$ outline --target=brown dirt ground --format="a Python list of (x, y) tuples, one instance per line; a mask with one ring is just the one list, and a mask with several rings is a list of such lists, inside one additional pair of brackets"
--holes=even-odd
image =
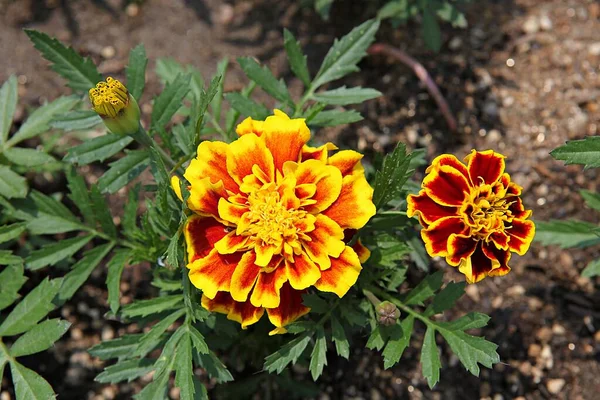
[[(318, 132), (325, 138), (369, 153), (388, 150), (399, 140), (415, 148), (426, 147), (428, 159), (447, 151), (463, 157), (472, 149), (495, 149), (507, 155), (507, 168), (514, 180), (523, 186), (526, 205), (534, 210), (534, 219), (578, 218), (598, 223), (598, 216), (585, 207), (577, 193), (579, 189), (598, 190), (600, 179), (596, 170), (582, 172), (579, 166), (566, 167), (550, 158), (549, 151), (568, 140), (599, 133), (600, 4), (592, 0), (481, 0), (468, 8), (469, 29), (459, 30), (443, 25), (444, 48), (438, 55), (425, 50), (416, 23), (396, 30), (384, 26), (377, 41), (397, 46), (424, 64), (436, 81), (459, 122), (458, 133), (450, 133), (435, 103), (408, 68), (382, 56), (371, 56), (361, 64), (362, 71), (338, 83), (374, 87), (385, 95), (360, 107), (366, 119), (354, 125)], [(506, 277), (486, 280), (470, 287), (454, 313), (477, 311), (489, 313), (493, 320), (481, 333), (498, 344), (502, 362), (490, 370), (482, 369), (480, 380), (468, 374), (444, 345), (442, 378), (435, 390), (429, 391), (420, 373), (417, 350), (409, 348), (400, 365), (383, 372), (381, 356), (356, 346), (350, 362), (330, 356), (328, 371), (321, 383), (321, 398), (486, 399), (596, 399), (600, 392), (600, 293), (597, 282), (578, 277), (585, 265), (600, 253), (598, 249), (567, 251), (535, 245), (527, 255), (513, 261), (513, 272)], [(282, 27), (288, 27), (300, 38), (314, 71), (335, 36), (341, 36), (364, 17), (364, 2), (337, 1), (328, 24), (295, 1), (239, 0), (234, 1), (148, 0), (141, 7), (122, 10), (120, 2), (93, 0), (66, 1), (0, 0), (0, 82), (13, 73), (19, 76), (21, 100), (18, 117), (26, 116), (26, 108), (68, 92), (61, 81), (32, 47), (21, 28), (36, 28), (72, 44), (79, 52), (91, 56), (104, 74), (122, 75), (129, 49), (143, 41), (151, 59), (142, 109), (148, 110), (150, 99), (160, 88), (153, 70), (154, 59), (167, 56), (197, 66), (206, 77), (212, 74), (220, 58), (254, 55), (285, 79), (293, 79), (282, 51)], [(103, 365), (84, 352), (90, 345), (124, 332), (118, 324), (103, 322), (101, 316), (106, 310), (106, 294), (101, 284), (102, 271), (97, 271), (83, 291), (61, 311), (75, 325), (48, 356), (29, 361), (50, 380), (62, 399), (128, 398), (136, 386), (99, 385), (92, 381)], [(239, 67), (232, 67), (226, 82), (226, 90), (237, 89), (245, 82)], [(133, 296), (135, 274), (128, 270), (122, 289)], [(447, 271), (446, 280), (462, 280), (461, 275), (438, 262)], [(6, 377), (2, 384), (2, 400), (10, 398)], [(114, 12), (101, 7), (108, 3)]]

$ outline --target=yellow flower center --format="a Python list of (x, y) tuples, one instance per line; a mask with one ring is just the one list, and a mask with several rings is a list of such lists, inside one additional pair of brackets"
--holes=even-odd
[(492, 233), (499, 232), (504, 232), (507, 227), (506, 225), (511, 223), (513, 219), (513, 215), (509, 208), (512, 203), (505, 198), (506, 190), (499, 182), (493, 185), (482, 184), (473, 189), (470, 195), (470, 199), (462, 209), (463, 220), (470, 229), (470, 236), (479, 239), (487, 240)]
[(93, 107), (96, 112), (103, 117), (115, 118), (128, 104), (129, 100), (129, 95), (125, 86), (119, 81), (111, 77), (107, 77), (105, 82), (98, 82), (95, 87), (89, 90), (89, 97)]

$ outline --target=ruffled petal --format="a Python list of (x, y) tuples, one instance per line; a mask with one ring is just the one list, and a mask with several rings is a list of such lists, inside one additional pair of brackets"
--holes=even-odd
[(236, 127), (236, 133), (240, 136), (247, 134), (252, 133), (259, 137), (263, 134), (263, 129), (264, 121), (254, 120), (250, 117), (248, 117)]
[(220, 198), (217, 206), (217, 210), (219, 217), (223, 220), (231, 223), (237, 225), (239, 224), (244, 214), (250, 210), (247, 204), (243, 204), (233, 203), (224, 198)]
[(229, 293), (219, 292), (213, 300), (204, 295), (201, 301), (202, 306), (209, 311), (227, 314), (227, 319), (240, 323), (243, 329), (244, 329), (260, 320), (260, 319), (264, 313), (264, 308), (260, 307), (254, 307), (249, 301), (243, 302), (237, 302), (233, 300)]
[(364, 169), (362, 165), (361, 161), (364, 156), (356, 151), (348, 150), (343, 150), (338, 152), (329, 158), (327, 164), (334, 166), (339, 169), (343, 176), (354, 174), (359, 174), (364, 173)]
[(231, 297), (236, 301), (240, 302), (244, 302), (248, 300), (248, 296), (257, 281), (260, 270), (261, 272), (261, 267), (255, 265), (255, 261), (256, 257), (254, 252), (246, 252), (240, 260), (232, 276), (230, 288)]
[(212, 184), (216, 184), (221, 181), (225, 189), (236, 194), (239, 190), (238, 185), (231, 177), (228, 172), (226, 167), (227, 163), (227, 152), (229, 145), (223, 142), (215, 141), (204, 141), (198, 146), (197, 153), (197, 158), (193, 159), (190, 164), (186, 169), (184, 176), (193, 188), (198, 182), (208, 177)]
[(461, 261), (471, 257), (475, 250), (478, 243), (479, 242), (468, 236), (452, 234), (449, 239), (447, 243), (448, 251), (448, 255), (445, 260), (452, 266), (458, 266), (461, 262)]
[(302, 294), (306, 291), (298, 291), (293, 289), (287, 282), (281, 289), (281, 301), (279, 306), (274, 308), (268, 308), (267, 311), (268, 317), (270, 321), (276, 328), (269, 333), (269, 335), (287, 333), (285, 326), (293, 322), (307, 313), (311, 310), (302, 304)]
[(291, 162), (286, 163), (283, 168), (285, 177), (291, 176), (295, 176), (296, 180), (296, 185), (312, 184), (316, 185), (316, 190), (311, 199), (315, 202), (309, 207), (315, 212), (319, 212), (330, 206), (338, 197), (342, 189), (343, 182), (341, 172), (335, 167), (326, 165), (320, 161), (314, 160), (309, 160), (298, 164)]
[(428, 225), (440, 219), (452, 216), (456, 216), (458, 209), (455, 207), (450, 207), (441, 205), (432, 200), (427, 194), (425, 190), (421, 190), (418, 195), (409, 195), (407, 198), (407, 215), (410, 219), (415, 215), (419, 215)]
[(322, 270), (329, 268), (331, 264), (330, 257), (338, 257), (346, 247), (344, 241), (344, 233), (337, 223), (324, 215), (316, 215), (315, 229), (305, 234), (311, 239), (303, 242), (302, 246), (312, 261), (318, 264)]
[(331, 259), (331, 266), (328, 270), (321, 271), (321, 278), (314, 284), (318, 290), (326, 292), (332, 292), (338, 295), (341, 299), (356, 282), (362, 268), (360, 261), (357, 254), (352, 248), (347, 246), (339, 257)]
[(361, 243), (360, 239), (353, 244), (351, 248), (355, 251), (359, 258), (359, 260), (363, 265), (370, 257), (371, 253), (369, 249)]
[(211, 183), (209, 177), (196, 181), (190, 188), (190, 195), (188, 199), (188, 207), (193, 211), (201, 215), (212, 216), (219, 219), (218, 205), (221, 198), (226, 198), (228, 195), (221, 180), (215, 184)]
[(520, 255), (524, 255), (527, 251), (535, 235), (535, 225), (532, 221), (517, 219), (513, 219), (510, 228), (506, 228), (506, 233), (510, 236), (509, 245), (510, 250)]
[(305, 254), (295, 255), (293, 263), (287, 260), (285, 262), (285, 267), (286, 275), (290, 285), (295, 289), (300, 290), (305, 289), (313, 285), (321, 276), (321, 272), (315, 263)]
[(193, 262), (199, 258), (207, 256), (217, 242), (223, 238), (228, 233), (228, 229), (224, 225), (212, 218), (206, 218), (195, 215), (191, 215), (186, 222), (184, 229), (184, 236), (186, 241), (189, 263)]
[(448, 243), (450, 236), (454, 234), (459, 235), (464, 235), (467, 233), (467, 229), (464, 223), (460, 217), (447, 217), (438, 220), (432, 224), (426, 229), (421, 229), (421, 235), (428, 253), (431, 257), (440, 256), (444, 257), (448, 255)]
[(242, 136), (228, 146), (226, 162), (226, 166), (229, 174), (237, 184), (241, 185), (245, 177), (253, 174), (253, 167), (257, 166), (272, 182), (274, 178), (274, 170), (273, 157), (263, 140), (254, 134), (250, 133)]
[(485, 278), (492, 269), (492, 261), (484, 254), (480, 244), (476, 249), (472, 256), (462, 261), (459, 266), (459, 271), (465, 275), (466, 283), (475, 283), (480, 281)]
[(329, 151), (337, 150), (339, 148), (332, 143), (329, 142), (319, 147), (312, 147), (305, 145), (302, 150), (301, 155), (301, 161), (305, 161), (311, 159), (319, 160), (325, 163), (327, 162), (328, 156)]
[(244, 250), (248, 247), (249, 243), (249, 237), (245, 236), (237, 235), (236, 231), (231, 231), (220, 240), (214, 244), (215, 249), (221, 254), (232, 254), (238, 251)]
[(333, 204), (322, 213), (327, 216), (337, 223), (343, 229), (361, 229), (377, 211), (372, 201), (373, 190), (363, 175), (346, 175), (342, 181), (342, 188), (339, 196)]
[(174, 175), (173, 175), (170, 180), (171, 186), (174, 192), (181, 202), (182, 200), (183, 202), (183, 198), (180, 184), (180, 180), (178, 176)]
[(284, 268), (280, 266), (271, 272), (260, 272), (258, 278), (251, 295), (250, 300), (253, 305), (257, 307), (274, 308), (280, 306), (280, 289), (287, 280), (287, 276)]
[(473, 150), (465, 159), (468, 164), (467, 168), (473, 185), (479, 185), (482, 181), (486, 184), (491, 184), (497, 181), (504, 174), (505, 165), (504, 156), (491, 150), (483, 151), (480, 152)]
[(190, 281), (198, 288), (201, 289), (206, 296), (212, 299), (220, 291), (229, 291), (232, 276), (241, 257), (239, 253), (228, 255), (222, 255), (218, 253), (216, 249), (212, 249), (206, 257), (198, 259), (186, 266), (190, 269), (189, 274)]
[(273, 155), (274, 165), (277, 170), (282, 171), (283, 165), (286, 161), (299, 161), (302, 148), (307, 143), (310, 138), (310, 131), (307, 126), (304, 119), (291, 119), (284, 113), (275, 109), (275, 115), (267, 118), (263, 125), (263, 136), (266, 146)]
[(511, 269), (508, 265), (508, 263), (511, 257), (511, 252), (507, 250), (498, 248), (492, 243), (482, 243), (482, 250), (485, 255), (492, 261), (492, 269), (488, 272), (488, 276), (503, 276), (509, 273)]
[(449, 166), (458, 171), (465, 179), (469, 180), (469, 175), (467, 167), (459, 160), (455, 156), (451, 154), (442, 154), (434, 159), (431, 164), (426, 170), (426, 173), (430, 173), (433, 169), (438, 169), (443, 166)]
[(470, 185), (466, 177), (458, 170), (453, 167), (446, 165), (442, 165), (429, 173), (424, 179), (422, 185), (426, 192), (429, 198), (440, 205), (454, 207), (460, 207), (465, 201), (470, 191)]

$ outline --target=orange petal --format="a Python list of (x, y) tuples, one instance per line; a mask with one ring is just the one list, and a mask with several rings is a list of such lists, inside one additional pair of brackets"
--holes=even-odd
[(256, 261), (257, 265), (264, 267), (268, 265), (272, 261), (273, 257), (278, 250), (274, 245), (263, 243), (265, 242), (256, 243), (254, 249), (256, 253)]
[(249, 301), (243, 302), (235, 302), (231, 297), (229, 293), (223, 292), (219, 292), (214, 299), (210, 299), (206, 296), (202, 296), (201, 305), (209, 311), (227, 314), (228, 319), (240, 323), (243, 329), (244, 329), (260, 320), (260, 319), (264, 313), (264, 308), (260, 307), (254, 307)]
[(313, 262), (317, 263), (322, 270), (329, 268), (331, 265), (330, 257), (338, 257), (346, 247), (344, 241), (344, 233), (337, 223), (324, 215), (320, 214), (316, 216), (315, 229), (305, 234), (312, 240), (303, 241), (302, 245), (307, 254)]
[(257, 281), (259, 273), (261, 270), (260, 266), (255, 265), (256, 256), (254, 252), (246, 252), (240, 260), (232, 276), (230, 290), (231, 295), (234, 300), (240, 302), (244, 302), (248, 300), (248, 296)]
[(355, 284), (362, 269), (360, 261), (355, 251), (351, 247), (346, 247), (339, 258), (332, 258), (330, 268), (321, 272), (321, 278), (314, 284), (318, 290), (326, 292), (332, 292), (338, 295), (340, 298), (344, 296), (350, 288)]
[(337, 168), (327, 165), (320, 161), (314, 160), (308, 160), (299, 164), (291, 163), (287, 163), (284, 167), (284, 173), (286, 177), (292, 175), (296, 177), (296, 185), (315, 184), (316, 188), (315, 194), (310, 198), (316, 202), (309, 207), (317, 212), (324, 210), (332, 204), (338, 197), (342, 189), (343, 182), (341, 173)]
[(264, 121), (260, 121), (254, 120), (250, 117), (248, 117), (236, 127), (236, 133), (240, 136), (251, 133), (253, 133), (257, 136), (261, 136), (263, 132), (263, 127)]
[(511, 203), (509, 208), (514, 218), (524, 220), (530, 217), (533, 211), (529, 210), (526, 210), (522, 202), (521, 198), (513, 196), (508, 196), (510, 197), (506, 197), (506, 200)]
[(510, 237), (504, 232), (494, 232), (489, 237), (495, 246), (500, 249), (506, 250), (509, 248), (509, 244)]
[(342, 181), (342, 188), (339, 196), (333, 204), (326, 210), (322, 213), (336, 222), (343, 229), (361, 229), (377, 211), (372, 201), (373, 190), (363, 175), (346, 175)]
[(206, 296), (212, 299), (220, 291), (229, 291), (232, 276), (241, 257), (240, 253), (229, 255), (222, 255), (218, 253), (216, 249), (212, 249), (206, 257), (198, 259), (186, 266), (190, 269), (189, 276), (190, 280), (197, 288), (201, 289)]
[(229, 145), (223, 142), (215, 141), (204, 141), (198, 146), (197, 153), (197, 157), (191, 161), (185, 172), (184, 176), (193, 187), (199, 181), (209, 177), (212, 184), (216, 184), (221, 181), (225, 189), (233, 193), (237, 193), (239, 191), (237, 183), (231, 178), (226, 168), (227, 150)]
[(293, 322), (307, 313), (311, 310), (302, 304), (302, 294), (306, 291), (298, 291), (293, 289), (287, 282), (281, 289), (281, 301), (279, 306), (275, 308), (268, 308), (267, 311), (269, 320), (276, 328), (268, 334), (271, 335), (285, 333), (285, 326)]
[(364, 156), (356, 151), (348, 150), (343, 150), (338, 152), (329, 158), (327, 163), (339, 169), (343, 176), (349, 175), (351, 174), (364, 172), (364, 169), (361, 163), (361, 161)]
[(424, 179), (422, 185), (429, 197), (435, 202), (443, 206), (458, 207), (462, 205), (470, 191), (470, 185), (465, 176), (458, 170), (448, 165), (444, 165), (431, 171)]
[(448, 250), (448, 254), (446, 260), (450, 266), (458, 266), (461, 262), (463, 260), (471, 257), (476, 248), (478, 242), (474, 240), (469, 236), (452, 234), (449, 238), (447, 244)]
[(207, 256), (209, 252), (213, 249), (214, 245), (226, 235), (228, 231), (227, 227), (212, 218), (206, 218), (195, 215), (191, 215), (186, 222), (184, 229), (184, 235), (186, 242), (188, 254), (188, 259), (190, 263), (198, 259)]
[(287, 280), (287, 276), (283, 267), (279, 267), (271, 272), (260, 272), (258, 278), (251, 295), (250, 300), (253, 305), (257, 307), (274, 308), (280, 306), (280, 289)]
[(321, 276), (321, 272), (314, 262), (305, 254), (295, 255), (293, 263), (287, 260), (285, 262), (285, 271), (290, 284), (295, 289), (300, 290), (305, 289), (313, 285)]
[(491, 184), (498, 180), (504, 173), (505, 165), (504, 156), (491, 150), (479, 152), (473, 149), (472, 152), (464, 158), (468, 165), (468, 169), (470, 178), (473, 185), (479, 185), (482, 181), (487, 184)]
[(513, 219), (510, 228), (505, 231), (510, 236), (509, 245), (510, 250), (520, 255), (524, 255), (527, 251), (535, 235), (535, 225), (532, 221), (528, 221), (519, 219)]
[(438, 169), (442, 166), (449, 166), (457, 170), (465, 179), (469, 180), (469, 174), (466, 166), (452, 154), (442, 154), (434, 159), (431, 164), (426, 170), (426, 173), (429, 173), (434, 170)]
[(458, 268), (460, 272), (464, 274), (467, 282), (470, 283), (475, 283), (480, 281), (486, 277), (492, 268), (492, 262), (483, 252), (480, 244), (476, 249), (472, 256), (462, 261)]
[(302, 148), (307, 143), (310, 138), (310, 131), (303, 119), (291, 119), (284, 113), (275, 109), (275, 115), (267, 118), (263, 125), (263, 136), (266, 145), (273, 155), (274, 163), (276, 169), (282, 172), (283, 164), (287, 161), (299, 161)]
[(371, 254), (370, 250), (361, 243), (360, 239), (356, 241), (352, 247), (353, 249), (357, 254), (362, 265), (363, 264), (369, 259), (369, 258)]
[(311, 159), (319, 160), (325, 163), (327, 162), (328, 156), (329, 151), (336, 150), (339, 148), (332, 143), (329, 142), (321, 146), (317, 147), (304, 146), (302, 150), (301, 159), (303, 161)]
[(272, 182), (274, 178), (274, 172), (273, 157), (271, 153), (265, 145), (263, 140), (254, 134), (245, 134), (229, 145), (227, 153), (227, 160), (226, 164), (228, 172), (235, 182), (241, 185), (245, 177), (249, 175), (253, 175), (253, 167), (256, 165)]
[(407, 198), (407, 216), (411, 218), (415, 215), (419, 215), (426, 224), (431, 224), (439, 219), (457, 215), (458, 208), (453, 207), (449, 207), (441, 205), (432, 200), (427, 194), (425, 190), (421, 190), (418, 195), (409, 195)]
[(482, 250), (485, 255), (492, 261), (492, 269), (488, 272), (488, 276), (502, 276), (507, 274), (511, 269), (508, 265), (511, 255), (510, 251), (498, 248), (492, 243), (482, 243)]
[(467, 233), (467, 229), (464, 224), (461, 217), (448, 217), (437, 220), (426, 229), (421, 229), (421, 236), (424, 241), (426, 249), (429, 255), (433, 257), (438, 256), (444, 257), (448, 255), (448, 243), (449, 239), (452, 234), (463, 235)]
[(242, 236), (237, 234), (236, 231), (231, 231), (220, 240), (214, 244), (214, 248), (221, 254), (232, 254), (238, 251), (245, 250), (248, 246), (249, 236)]
[(226, 198), (228, 195), (221, 181), (215, 184), (210, 182), (210, 178), (207, 177), (201, 180), (196, 180), (194, 184), (190, 187), (190, 195), (188, 199), (188, 207), (193, 211), (201, 215), (212, 216), (218, 219), (219, 217), (218, 205), (221, 198)]
[(235, 225), (238, 225), (244, 214), (249, 211), (248, 205), (244, 204), (233, 203), (228, 200), (229, 199), (221, 198), (220, 197), (217, 208), (219, 217), (223, 220), (231, 223)]

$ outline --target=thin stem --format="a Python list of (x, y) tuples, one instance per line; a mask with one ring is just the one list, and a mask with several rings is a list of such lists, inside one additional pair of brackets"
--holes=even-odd
[(165, 162), (170, 167), (175, 167), (176, 163), (153, 138), (149, 135), (140, 124), (138, 131), (131, 135), (136, 141), (145, 147), (152, 148), (156, 149), (161, 156)]
[(170, 171), (169, 174), (170, 175), (171, 175), (177, 171), (183, 164), (193, 158), (193, 154), (191, 155), (185, 156), (180, 158)]
[(372, 292), (367, 290), (363, 290), (363, 292), (367, 298), (375, 307), (379, 306), (381, 302)]
[(294, 112), (293, 117), (298, 117), (303, 107), (310, 97), (314, 94), (315, 88), (313, 88), (312, 84), (311, 84), (301, 99), (296, 105)]

